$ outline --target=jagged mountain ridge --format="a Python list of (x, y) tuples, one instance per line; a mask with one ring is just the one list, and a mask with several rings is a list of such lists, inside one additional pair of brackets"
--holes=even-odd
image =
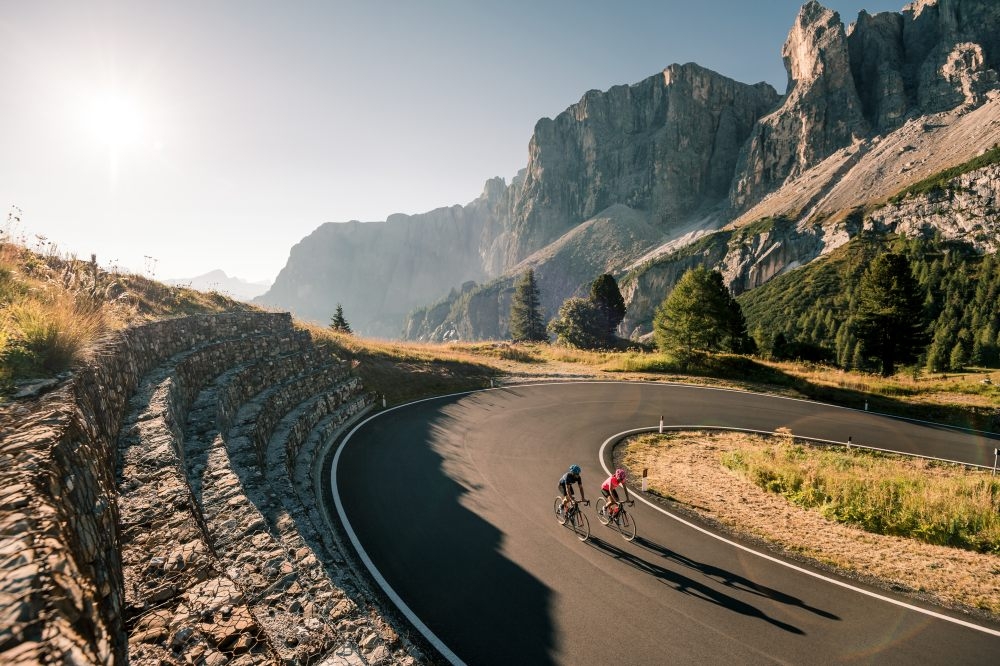
[[(927, 0), (907, 6), (902, 12), (860, 16), (848, 30), (836, 14), (811, 1), (802, 7), (782, 51), (790, 81), (784, 98), (764, 84), (748, 87), (693, 64), (672, 66), (638, 84), (591, 92), (556, 118), (539, 120), (530, 144), (528, 166), (508, 185), (498, 178), (488, 182), (484, 195), (471, 204), (484, 211), (476, 222), (412, 249), (395, 246), (406, 255), (447, 247), (431, 275), (421, 275), (428, 292), (421, 303), (409, 280), (393, 282), (343, 276), (347, 284), (381, 285), (386, 293), (407, 292), (412, 307), (431, 302), (466, 281), (489, 282), (483, 287), (465, 286), (431, 308), (419, 309), (406, 325), (406, 336), (428, 339), (506, 337), (505, 295), (514, 276), (527, 265), (534, 267), (551, 316), (562, 299), (581, 291), (596, 272), (571, 285), (584, 268), (624, 275), (640, 261), (650, 262), (727, 223), (742, 226), (769, 215), (794, 221), (796, 233), (778, 248), (762, 239), (745, 239), (755, 251), (701, 259), (724, 270), (734, 289), (749, 288), (842, 242), (856, 229), (844, 222), (852, 209), (881, 201), (918, 178), (969, 159), (999, 140), (996, 90), (1000, 4), (983, 0)], [(608, 227), (626, 209), (630, 223), (637, 217), (660, 238), (640, 235), (602, 261), (579, 262), (578, 239), (544, 250), (579, 226), (604, 215)], [(291, 296), (307, 293), (314, 305), (347, 301), (330, 271), (303, 270), (295, 250), (267, 299), (301, 313)], [(351, 274), (383, 275), (370, 261), (345, 256), (338, 234), (328, 234), (329, 245), (314, 252)], [(359, 309), (382, 303), (387, 298), (376, 290), (358, 301)], [(378, 332), (359, 324), (358, 331), (396, 336), (387, 316)], [(660, 293), (631, 292), (635, 305), (665, 296)], [(390, 251), (379, 255), (386, 264), (397, 265), (405, 258)], [(380, 235), (371, 224), (369, 242)], [(434, 295), (431, 282), (443, 280)]]
[[(390, 337), (399, 335), (406, 313), (439, 297), (466, 281), (497, 278), (581, 223), (618, 203), (640, 212), (665, 237), (728, 198), (729, 182), (741, 147), (756, 121), (780, 99), (770, 85), (744, 85), (694, 64), (672, 65), (662, 73), (630, 86), (617, 86), (606, 92), (592, 91), (556, 118), (539, 120), (530, 143), (528, 166), (508, 185), (498, 177), (487, 182), (483, 195), (469, 204), (412, 216), (393, 216), (385, 223), (326, 224), (294, 247), (273, 288), (257, 302), (287, 308), (305, 318), (323, 321), (340, 301), (358, 332)], [(402, 221), (421, 229), (419, 241), (412, 246), (402, 243), (411, 234), (400, 227)], [(400, 267), (409, 264), (422, 271), (406, 279)], [(442, 217), (463, 221), (461, 229), (441, 222)], [(414, 280), (428, 287), (425, 291), (414, 286)]]

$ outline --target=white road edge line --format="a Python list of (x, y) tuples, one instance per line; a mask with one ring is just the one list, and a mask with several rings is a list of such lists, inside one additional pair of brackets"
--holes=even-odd
[[(362, 546), (348, 519), (341, 500), (336, 479), (336, 473), (341, 453), (352, 436), (369, 421), (392, 411), (423, 402), (491, 391), (499, 391), (517, 388), (571, 384), (636, 384), (692, 388), (707, 390), (746, 393), (777, 399), (816, 404), (858, 412), (862, 410), (809, 400), (727, 388), (702, 386), (673, 382), (631, 382), (619, 380), (593, 380), (567, 381), (563, 380), (515, 384), (486, 389), (479, 389), (426, 398), (402, 404), (377, 412), (355, 425), (339, 444), (331, 465), (331, 491), (338, 514), (351, 542), (365, 566), (387, 596), (433, 647), (454, 666), (466, 666), (464, 662), (422, 622), (385, 579)], [(709, 536), (760, 557), (833, 584), (925, 614), (998, 636), (1000, 632), (895, 600), (822, 575), (770, 556), (729, 540), (691, 523), (654, 505), (641, 497), (637, 496), (639, 500), (667, 516)], [(599, 463), (610, 474), (603, 461), (603, 452), (609, 442), (635, 432), (647, 432), (651, 428), (641, 428), (623, 432), (610, 438), (603, 443), (599, 452)], [(957, 427), (953, 429), (981, 433), (971, 429)], [(916, 419), (903, 419), (925, 423)]]
[[(864, 595), (871, 597), (926, 615), (999, 637), (1000, 631), (979, 625), (897, 600), (847, 583), (804, 568), (733, 541), (690, 522), (652, 503), (637, 493), (633, 497), (659, 512), (691, 528), (731, 546), (793, 570)], [(660, 426), (654, 426), (624, 431), (608, 438), (601, 446), (598, 453), (598, 462), (610, 477), (611, 472), (604, 461), (604, 452), (608, 445), (629, 435), (644, 432), (658, 431)], [(672, 426), (671, 429), (706, 429), (706, 426)], [(708, 427), (708, 429), (740, 430), (735, 428)]]
[[(347, 517), (340, 496), (336, 478), (337, 469), (342, 451), (349, 440), (364, 425), (375, 418), (400, 408), (428, 400), (432, 400), (451, 396), (438, 396), (393, 407), (373, 414), (356, 425), (343, 439), (338, 447), (331, 465), (331, 491), (339, 517), (354, 547), (365, 566), (388, 597), (430, 644), (453, 666), (466, 666), (464, 662), (439, 638), (432, 632), (402, 599), (377, 568), (361, 544)], [(451, 395), (463, 395), (470, 392)]]

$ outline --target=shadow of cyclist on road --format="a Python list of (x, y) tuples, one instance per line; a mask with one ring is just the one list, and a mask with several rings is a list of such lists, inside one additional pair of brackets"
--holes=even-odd
[(592, 535), (587, 544), (625, 564), (650, 575), (678, 591), (750, 617), (756, 617), (790, 633), (805, 635), (804, 630), (771, 617), (752, 605), (725, 594), (709, 586), (639, 557)]
[(817, 608), (811, 607), (798, 598), (762, 585), (737, 574), (709, 564), (699, 562), (642, 537), (637, 537), (635, 544), (654, 554), (700, 572), (704, 575), (726, 586), (761, 596), (782, 603), (799, 607), (825, 618), (833, 620), (840, 620), (839, 616)]

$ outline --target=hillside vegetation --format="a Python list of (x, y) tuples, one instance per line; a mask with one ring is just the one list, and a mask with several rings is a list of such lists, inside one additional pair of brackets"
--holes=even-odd
[(139, 275), (106, 270), (100, 267), (95, 256), (86, 261), (60, 253), (54, 244), (40, 237), (33, 249), (20, 242), (5, 241), (0, 238), (0, 393), (9, 392), (19, 381), (56, 376), (84, 357), (87, 347), (107, 332), (147, 321), (188, 314), (255, 309), (251, 306), (216, 293), (204, 293), (181, 287), (171, 287)]
[(905, 254), (924, 294), (924, 313), (928, 342), (914, 371), (923, 368), (930, 372), (959, 371), (970, 366), (997, 367), (1000, 363), (1000, 262), (994, 254), (980, 255), (964, 245), (935, 238), (921, 239), (894, 238), (865, 234), (820, 260), (777, 277), (766, 284), (738, 297), (750, 330), (762, 351), (778, 358), (796, 358), (833, 364), (846, 369), (869, 369), (856, 354), (858, 342), (853, 331), (854, 317), (857, 311), (857, 289), (862, 275), (877, 253), (893, 251)]

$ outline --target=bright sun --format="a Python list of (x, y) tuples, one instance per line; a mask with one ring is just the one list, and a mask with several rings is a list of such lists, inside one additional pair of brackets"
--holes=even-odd
[(115, 92), (108, 92), (94, 96), (85, 110), (85, 122), (88, 130), (96, 141), (112, 149), (119, 149), (133, 147), (142, 141), (146, 129), (142, 110), (135, 99), (127, 95)]

